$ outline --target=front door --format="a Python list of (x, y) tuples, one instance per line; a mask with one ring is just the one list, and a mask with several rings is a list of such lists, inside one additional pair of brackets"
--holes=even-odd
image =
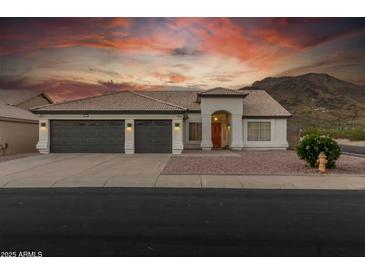
[(212, 123), (212, 136), (213, 148), (221, 148), (221, 123)]

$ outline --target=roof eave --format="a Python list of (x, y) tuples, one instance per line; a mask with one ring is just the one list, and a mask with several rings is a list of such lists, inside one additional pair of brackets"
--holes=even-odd
[(197, 96), (197, 102), (200, 102), (200, 97), (213, 98), (240, 98), (238, 97), (245, 98), (248, 94), (249, 93), (243, 94), (210, 94), (198, 93)]
[(35, 114), (80, 114), (84, 115), (89, 114), (182, 114), (186, 112), (188, 110), (33, 110), (31, 111)]
[(34, 119), (33, 121), (33, 119), (17, 118), (12, 117), (0, 116), (0, 120), (2, 121), (13, 122), (23, 123), (38, 124), (38, 120)]
[(242, 115), (242, 118), (245, 119), (286, 119), (291, 117), (293, 115), (289, 114), (291, 115)]

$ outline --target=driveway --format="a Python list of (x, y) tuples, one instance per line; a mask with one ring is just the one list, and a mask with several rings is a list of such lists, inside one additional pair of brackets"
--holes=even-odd
[(154, 186), (157, 178), (169, 159), (171, 155), (161, 154), (137, 154), (133, 155), (115, 154), (50, 154), (19, 159), (2, 163), (0, 163), (0, 186), (7, 187), (71, 187), (75, 186), (79, 187), (86, 186), (92, 187), (115, 186)]
[[(276, 189), (365, 189), (365, 183), (364, 176), (359, 174), (331, 175), (287, 175), (257, 174), (253, 175), (245, 174), (203, 174), (162, 174), (169, 161), (174, 160), (170, 154), (136, 154), (132, 155), (118, 154), (50, 154), (48, 155), (39, 155), (0, 163), (0, 188), (31, 188), (42, 187), (47, 188), (52, 187), (56, 188), (63, 187), (144, 187), (189, 188), (224, 188), (247, 189), (253, 188)], [(225, 165), (226, 158), (240, 159), (240, 155), (224, 156), (206, 156), (203, 162), (200, 156), (194, 157), (179, 157), (185, 160), (190, 159), (180, 166), (181, 171), (192, 166), (188, 163), (197, 159), (201, 163), (213, 163), (221, 165)]]

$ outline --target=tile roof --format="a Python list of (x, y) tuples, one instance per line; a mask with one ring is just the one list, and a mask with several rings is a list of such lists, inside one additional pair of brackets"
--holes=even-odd
[(120, 91), (97, 96), (85, 98), (77, 100), (43, 106), (32, 108), (32, 112), (45, 111), (100, 111), (126, 111), (130, 112), (135, 111), (148, 111), (152, 112), (156, 111), (173, 112), (184, 112), (186, 109), (171, 102), (166, 102), (160, 99), (151, 97), (151, 96), (144, 94), (140, 94), (136, 92), (126, 91)]
[(33, 121), (38, 121), (38, 117), (31, 112), (18, 107), (10, 106), (1, 102), (0, 103), (0, 120), (7, 120), (9, 119)]
[[(26, 101), (32, 98), (43, 94), (41, 91), (33, 90), (28, 90), (8, 89), (0, 89), (0, 101), (1, 101), (6, 104), (11, 105), (17, 105)], [(47, 95), (43, 95), (49, 100), (51, 99)]]
[(243, 91), (240, 91), (232, 89), (231, 89), (219, 87), (215, 88), (204, 91), (198, 93), (198, 96), (233, 96), (243, 96), (247, 95), (247, 92)]
[(292, 115), (288, 111), (264, 90), (245, 90), (248, 92), (248, 96), (245, 97), (243, 101), (243, 116), (253, 116), (257, 117), (261, 116), (263, 117), (268, 116), (266, 117), (275, 116), (285, 117), (289, 117)]
[(190, 110), (199, 111), (200, 111), (200, 105), (196, 100), (197, 95), (198, 91), (138, 91), (139, 94), (145, 94), (152, 97), (181, 106)]
[[(196, 100), (197, 95), (202, 92), (196, 91), (144, 91), (132, 92), (122, 91), (93, 97), (35, 108), (32, 110), (35, 112), (70, 111), (127, 111), (131, 112), (136, 111), (186, 111), (184, 110), (200, 112), (200, 104)], [(263, 117), (272, 116), (289, 117), (291, 114), (268, 94), (262, 90), (246, 90), (242, 93), (246, 96), (243, 100), (243, 116), (252, 116)]]

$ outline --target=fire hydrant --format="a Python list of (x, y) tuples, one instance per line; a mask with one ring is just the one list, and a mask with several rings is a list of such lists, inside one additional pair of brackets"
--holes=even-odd
[(327, 158), (324, 152), (321, 152), (318, 157), (317, 161), (318, 167), (319, 172), (321, 173), (325, 173), (326, 171), (326, 165), (328, 161), (326, 158)]

